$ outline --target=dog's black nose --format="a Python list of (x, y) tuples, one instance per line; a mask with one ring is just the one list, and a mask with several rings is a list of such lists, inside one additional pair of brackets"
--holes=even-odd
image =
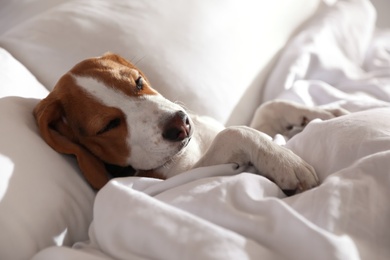
[(191, 126), (189, 118), (186, 113), (182, 111), (178, 111), (172, 116), (165, 125), (163, 129), (163, 133), (162, 134), (163, 138), (169, 141), (176, 142), (181, 141), (190, 136), (191, 128)]

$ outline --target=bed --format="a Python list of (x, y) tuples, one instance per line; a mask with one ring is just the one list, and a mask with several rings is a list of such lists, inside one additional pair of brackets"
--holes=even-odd
[[(67, 259), (97, 260), (102, 259), (390, 259), (390, 99), (390, 30), (376, 28), (376, 10), (369, 0), (218, 1), (106, 0), (93, 1), (81, 0), (4, 0), (0, 7), (0, 259), (32, 259), (36, 260)], [(129, 177), (112, 179), (98, 194), (91, 189), (82, 177), (74, 158), (56, 153), (40, 137), (32, 113), (33, 106), (48, 94), (62, 74), (82, 59), (103, 54), (108, 51), (118, 53), (137, 64), (146, 74), (155, 88), (169, 99), (182, 102), (190, 110), (213, 117), (227, 125), (248, 124), (257, 107), (264, 102), (275, 99), (289, 100), (312, 106), (340, 107), (349, 110), (351, 114), (326, 121), (314, 120), (303, 131), (289, 140), (279, 136), (271, 138), (295, 152), (315, 168), (321, 182), (318, 187), (288, 198), (272, 181), (228, 164), (195, 169), (164, 181), (151, 178)]]

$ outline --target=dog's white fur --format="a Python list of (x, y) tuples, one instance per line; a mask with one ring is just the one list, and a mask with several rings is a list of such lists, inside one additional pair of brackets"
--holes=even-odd
[[(120, 155), (125, 158), (121, 161), (121, 166), (130, 165), (138, 171), (141, 176), (143, 172), (153, 172), (164, 178), (169, 178), (191, 168), (228, 163), (235, 163), (239, 165), (253, 165), (259, 173), (271, 179), (283, 190), (292, 190), (300, 192), (318, 185), (319, 181), (313, 168), (291, 151), (272, 142), (268, 135), (273, 136), (278, 133), (291, 137), (295, 133), (296, 127), (302, 128), (310, 121), (315, 118), (327, 119), (344, 114), (342, 110), (328, 110), (317, 108), (311, 108), (284, 101), (275, 101), (264, 104), (256, 112), (251, 127), (239, 126), (226, 128), (211, 118), (188, 114), (183, 107), (166, 99), (152, 89), (153, 94), (126, 95), (120, 88), (113, 88), (106, 82), (111, 82), (123, 77), (123, 71), (129, 78), (129, 85), (134, 85), (135, 79), (145, 76), (132, 64), (113, 54), (109, 54), (94, 60), (93, 66), (99, 66), (103, 63), (107, 73), (104, 77), (112, 77), (106, 81), (84, 72), (86, 65), (79, 71), (70, 71), (67, 75), (68, 88), (79, 88), (86, 95), (85, 104), (79, 104), (81, 109), (88, 104), (88, 98), (91, 98), (103, 106), (117, 109), (123, 113), (125, 119), (123, 123), (126, 131), (123, 141), (131, 152)], [(35, 115), (45, 140), (55, 149), (60, 152), (76, 154), (80, 164), (85, 164), (84, 156), (85, 150), (93, 155), (88, 155), (108, 163), (112, 163), (100, 153), (96, 155), (86, 142), (82, 142), (83, 136), (78, 137), (77, 129), (69, 114), (74, 113), (67, 109), (66, 102), (58, 101), (63, 96), (69, 98), (71, 90), (65, 90), (64, 84), (58, 84), (62, 94), (53, 94), (52, 99), (63, 104), (61, 108), (64, 112), (59, 120), (56, 111), (52, 110), (53, 117), (45, 116), (45, 107), (50, 107), (47, 100), (38, 105), (35, 111)], [(178, 111), (182, 111), (188, 119), (182, 123), (175, 123), (173, 127), (189, 130), (178, 133), (184, 136), (178, 140), (169, 140), (163, 136), (163, 131), (176, 115)], [(86, 172), (88, 167), (81, 167), (88, 181), (96, 188), (100, 188), (107, 180), (95, 181), (94, 173)], [(61, 144), (73, 148), (63, 149), (60, 144), (63, 140), (55, 136), (59, 134), (66, 139), (72, 139), (69, 143)], [(145, 78), (145, 87), (151, 87)], [(99, 149), (103, 150), (109, 148), (100, 145)], [(91, 115), (86, 115), (86, 121), (90, 120)], [(78, 145), (82, 146), (78, 152)]]

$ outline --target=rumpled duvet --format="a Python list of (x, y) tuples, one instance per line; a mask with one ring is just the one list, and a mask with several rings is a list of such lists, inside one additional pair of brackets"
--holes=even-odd
[(286, 46), (268, 80), (264, 94), (266, 100), (278, 98), (315, 106), (342, 107), (353, 113), (327, 121), (314, 120), (302, 131), (284, 144), (299, 155), (314, 167), (321, 181), (320, 187), (287, 198), (275, 184), (263, 177), (248, 172), (234, 164), (219, 165), (191, 170), (165, 181), (134, 177), (114, 179), (97, 194), (94, 206), (94, 216), (89, 231), (89, 240), (76, 243), (73, 248), (59, 247), (48, 248), (37, 254), (34, 259), (242, 259), (390, 259), (390, 49), (390, 32), (375, 30), (375, 12), (369, 2), (364, 0), (341, 0), (321, 7), (318, 12)]

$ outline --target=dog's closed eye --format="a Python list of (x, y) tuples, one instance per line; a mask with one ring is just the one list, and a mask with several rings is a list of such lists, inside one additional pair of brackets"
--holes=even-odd
[(97, 135), (100, 135), (113, 129), (118, 127), (121, 123), (121, 119), (120, 118), (116, 118), (111, 120), (102, 128), (102, 129), (97, 132)]

